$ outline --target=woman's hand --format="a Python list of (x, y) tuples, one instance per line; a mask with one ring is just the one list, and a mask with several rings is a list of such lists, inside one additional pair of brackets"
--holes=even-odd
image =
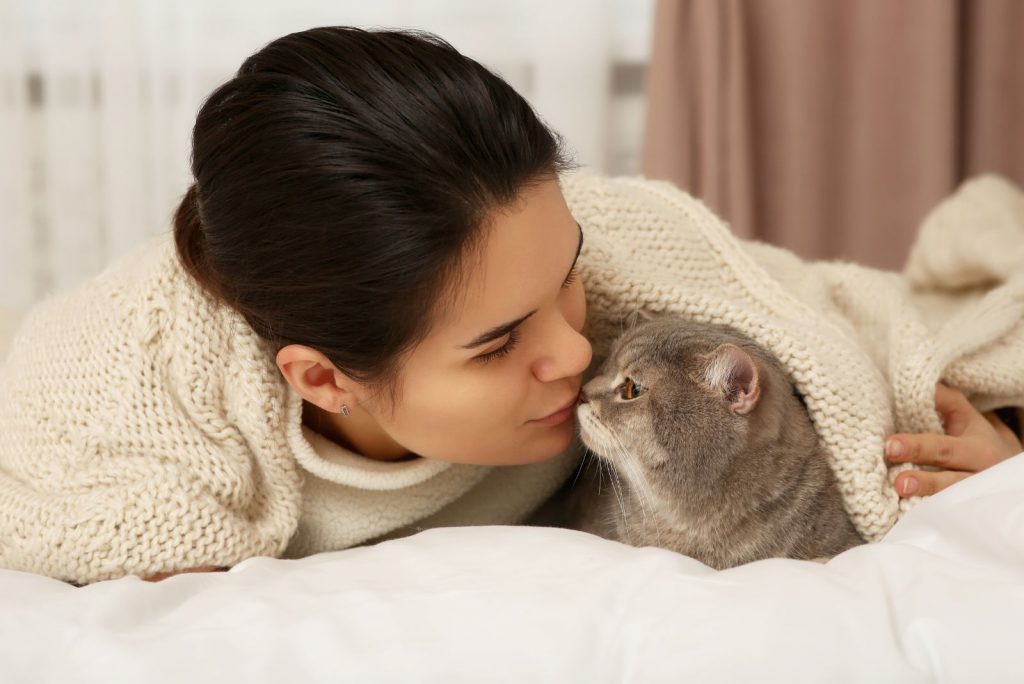
[(177, 574), (204, 572), (215, 572), (228, 570), (228, 567), (208, 566), (203, 566), (201, 567), (190, 568), (178, 571), (159, 573), (146, 577), (142, 578), (144, 581), (157, 582)]
[(945, 434), (895, 434), (886, 439), (885, 460), (895, 464), (907, 462), (919, 465), (935, 466), (943, 469), (938, 471), (909, 470), (899, 474), (894, 483), (899, 496), (904, 497), (915, 495), (921, 496), (933, 494), (971, 475), (1023, 451), (1021, 441), (994, 412), (981, 413), (970, 404), (961, 392), (939, 383), (936, 388), (936, 407), (942, 418)]

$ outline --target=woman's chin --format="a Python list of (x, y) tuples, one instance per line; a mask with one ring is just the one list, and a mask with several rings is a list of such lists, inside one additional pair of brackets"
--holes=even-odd
[(439, 459), (454, 463), (495, 466), (507, 466), (526, 465), (554, 459), (565, 453), (573, 443), (576, 426), (575, 413), (571, 418), (556, 425), (527, 425), (531, 432), (522, 440), (514, 440), (516, 445), (499, 453), (492, 453), (486, 460), (481, 457), (479, 451), (460, 453), (453, 456), (450, 452)]
[(521, 463), (530, 463), (539, 462), (555, 458), (564, 453), (573, 443), (576, 427), (576, 421), (575, 412), (570, 418), (556, 425), (543, 426), (544, 433), (536, 438), (536, 449), (532, 449), (531, 453), (535, 455)]

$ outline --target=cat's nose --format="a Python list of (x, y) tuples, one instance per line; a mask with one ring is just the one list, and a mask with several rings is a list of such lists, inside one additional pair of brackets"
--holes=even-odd
[(583, 404), (585, 403), (589, 403), (589, 401), (585, 393), (581, 390), (578, 397), (577, 401), (577, 405)]

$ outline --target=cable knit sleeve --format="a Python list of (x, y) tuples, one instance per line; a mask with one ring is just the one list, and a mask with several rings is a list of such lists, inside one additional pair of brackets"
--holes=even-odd
[(283, 380), (268, 361), (268, 351), (238, 316), (206, 298), (179, 267), (168, 235), (152, 240), (76, 290), (49, 297), (31, 311), (15, 335), (7, 361), (0, 370), (0, 566), (84, 583), (131, 574), (145, 575), (203, 565), (229, 566), (254, 555), (280, 556), (298, 525), (301, 480), (283, 437), (289, 409)]

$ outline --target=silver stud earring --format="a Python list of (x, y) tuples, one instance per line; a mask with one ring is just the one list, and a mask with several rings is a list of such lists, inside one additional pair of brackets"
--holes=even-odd
[(350, 410), (346, 404), (342, 404), (340, 411), (340, 413), (344, 416), (350, 416), (351, 414)]

